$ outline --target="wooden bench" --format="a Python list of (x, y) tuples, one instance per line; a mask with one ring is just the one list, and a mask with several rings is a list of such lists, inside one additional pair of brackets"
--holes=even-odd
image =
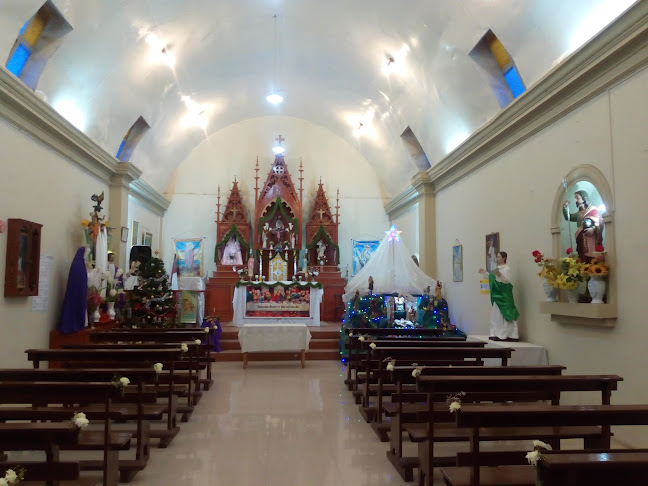
[(544, 486), (569, 486), (574, 484), (592, 486), (607, 486), (617, 484), (625, 486), (645, 486), (648, 473), (648, 449), (630, 449), (628, 450), (575, 451), (549, 451), (541, 455), (537, 468), (538, 478), (543, 482)]
[[(374, 359), (378, 366), (377, 371), (381, 377), (381, 372), (386, 366), (385, 360), (388, 358), (397, 362), (411, 363), (415, 362), (419, 364), (426, 363), (436, 363), (440, 365), (457, 364), (467, 361), (474, 365), (482, 365), (484, 358), (496, 358), (501, 360), (502, 366), (506, 366), (513, 350), (508, 348), (460, 347), (455, 348), (449, 347), (418, 347), (377, 347), (367, 352), (366, 366), (368, 377), (372, 372), (371, 360)], [(369, 380), (365, 380), (363, 399), (359, 411), (367, 423), (371, 423), (374, 417), (379, 417), (382, 410), (382, 394), (377, 395), (377, 407), (372, 407), (369, 401), (371, 395), (369, 385)]]
[[(118, 417), (112, 409), (112, 399), (121, 392), (111, 383), (29, 382), (0, 382), (0, 401), (4, 404), (26, 404), (39, 406), (57, 404), (68, 408), (60, 413), (67, 417), (66, 422), (47, 424), (2, 424), (6, 429), (25, 434), (24, 442), (8, 440), (0, 446), (0, 450), (42, 450), (43, 444), (38, 442), (40, 435), (30, 436), (31, 428), (44, 425), (61, 426), (68, 428), (75, 412), (83, 412), (79, 404), (92, 403), (103, 403), (103, 431), (85, 430), (79, 432), (73, 424), (72, 429), (75, 433), (74, 440), (67, 442), (57, 442), (55, 448), (50, 446), (49, 453), (52, 457), (50, 462), (58, 459), (58, 449), (63, 448), (70, 450), (93, 450), (102, 451), (103, 457), (102, 461), (84, 461), (89, 469), (98, 469), (103, 471), (103, 486), (115, 486), (119, 483), (118, 451), (130, 449), (131, 433), (111, 432), (111, 418)], [(37, 419), (41, 414), (37, 411), (33, 411), (32, 420)], [(46, 415), (43, 419), (52, 418)], [(36, 449), (29, 449), (35, 445)]]
[[(419, 463), (418, 457), (403, 457), (403, 437), (402, 432), (406, 427), (414, 442), (420, 442), (427, 439), (427, 421), (419, 422), (419, 414), (428, 410), (427, 401), (428, 397), (426, 393), (403, 393), (403, 383), (415, 383), (416, 379), (412, 377), (413, 366), (395, 366), (393, 371), (383, 371), (385, 377), (396, 384), (396, 392), (392, 396), (392, 402), (383, 404), (384, 414), (390, 418), (389, 427), (389, 434), (390, 448), (387, 452), (387, 457), (404, 480), (409, 481), (413, 480), (413, 469), (418, 467)], [(560, 375), (566, 367), (554, 365), (541, 367), (531, 366), (515, 366), (493, 367), (474, 366), (470, 367), (445, 367), (437, 366), (425, 367), (421, 369), (422, 376), (492, 376), (548, 375), (553, 376)], [(446, 402), (437, 403), (436, 413), (448, 412)]]
[(163, 448), (168, 446), (179, 431), (176, 421), (176, 416), (178, 409), (177, 397), (174, 393), (174, 378), (176, 365), (183, 359), (183, 353), (178, 349), (100, 349), (96, 350), (80, 349), (46, 349), (42, 350), (34, 349), (25, 350), (29, 359), (33, 364), (34, 368), (38, 369), (42, 361), (57, 361), (62, 362), (66, 368), (86, 368), (90, 365), (97, 367), (131, 367), (136, 368), (140, 367), (148, 370), (152, 369), (153, 364), (160, 362), (168, 365), (169, 377), (169, 382), (167, 386), (168, 400), (166, 430), (151, 430), (151, 437), (160, 439), (158, 447)]
[(31, 484), (26, 481), (36, 481), (47, 486), (57, 486), (61, 480), (65, 480), (65, 486), (92, 486), (96, 485), (96, 480), (79, 480), (80, 466), (78, 462), (66, 463), (59, 461), (59, 448), (77, 444), (80, 435), (77, 428), (73, 423), (54, 423), (0, 424), (0, 449), (14, 451), (43, 451), (45, 455), (45, 462), (32, 461), (16, 463), (3, 461), (0, 465), (0, 474), (3, 478), (7, 469), (14, 469), (19, 466), (25, 469), (25, 481), (18, 484)]
[[(618, 382), (623, 379), (615, 375), (563, 375), (557, 376), (530, 375), (526, 376), (418, 376), (417, 381), (418, 389), (428, 394), (427, 429), (424, 441), (419, 442), (419, 472), (425, 484), (431, 484), (433, 465), (448, 465), (447, 461), (434, 459), (434, 443), (441, 441), (466, 441), (472, 439), (471, 431), (466, 429), (462, 430), (455, 428), (435, 425), (446, 417), (448, 412), (444, 412), (445, 416), (437, 417), (433, 405), (435, 396), (444, 396), (460, 392), (466, 392), (465, 401), (508, 401), (537, 399), (538, 400), (551, 400), (553, 407), (558, 405), (561, 392), (583, 391), (600, 392), (602, 404), (609, 405), (612, 391), (617, 389)], [(539, 432), (532, 427), (510, 431), (510, 440), (518, 440), (526, 438), (534, 439)], [(596, 441), (609, 448), (610, 435), (609, 427), (603, 426), (602, 431), (595, 431)], [(508, 440), (497, 430), (489, 440)], [(588, 436), (591, 440), (592, 428), (585, 428), (579, 437)], [(574, 432), (580, 434), (578, 430), (574, 431), (570, 429), (567, 436), (560, 436), (564, 438), (571, 437)], [(560, 444), (546, 436), (547, 441), (556, 447)], [(546, 425), (537, 422), (536, 427)], [(560, 431), (556, 430), (556, 436), (561, 435)], [(594, 445), (590, 439), (588, 446)], [(563, 425), (580, 425), (576, 423)], [(481, 406), (483, 410), (489, 407)]]
[[(157, 394), (153, 391), (145, 390), (146, 383), (154, 382), (156, 373), (152, 370), (125, 368), (91, 369), (87, 370), (69, 369), (0, 369), (0, 381), (72, 382), (77, 384), (85, 382), (110, 382), (116, 377), (127, 377), (133, 384), (126, 388), (125, 393), (113, 397), (112, 414), (118, 414), (115, 418), (121, 421), (136, 421), (136, 427), (134, 434), (136, 441), (136, 454), (134, 460), (119, 459), (120, 482), (130, 482), (137, 473), (145, 468), (150, 456), (150, 421), (162, 421), (166, 406), (156, 404)], [(36, 411), (40, 413), (40, 420), (57, 420), (58, 414), (70, 412), (50, 407), (34, 407), (27, 409), (16, 407), (0, 407), (0, 421), (15, 419), (28, 420), (31, 412)], [(101, 404), (92, 404), (84, 407), (84, 413), (92, 420), (104, 420)], [(128, 397), (133, 398), (124, 403)]]
[[(511, 478), (515, 478), (515, 484), (521, 486), (536, 486), (536, 467), (520, 465), (491, 467), (482, 467), (479, 460), (479, 447), (482, 433), (485, 428), (555, 427), (570, 426), (600, 426), (603, 432), (599, 449), (609, 450), (610, 427), (614, 425), (648, 425), (648, 405), (528, 405), (524, 406), (504, 405), (494, 405), (484, 406), (465, 404), (457, 415), (456, 420), (457, 427), (466, 427), (471, 429), (471, 453), (473, 457), (473, 465), (469, 467), (444, 467), (441, 471), (447, 486), (480, 486), (510, 484)], [(565, 462), (547, 455), (546, 464), (538, 468), (539, 472), (548, 469), (548, 463), (553, 460), (557, 467), (560, 462), (563, 473), (570, 468)], [(592, 461), (588, 466), (582, 465), (578, 468), (593, 470), (598, 467), (604, 468)], [(611, 484), (625, 484), (616, 481)], [(570, 484), (583, 484), (578, 482)]]
[(384, 339), (410, 337), (413, 339), (423, 338), (427, 340), (437, 340), (441, 342), (452, 342), (465, 341), (467, 338), (457, 337), (441, 337), (442, 331), (438, 329), (386, 329), (360, 328), (356, 329), (348, 328), (343, 331), (349, 338), (346, 347), (349, 353), (347, 361), (347, 376), (345, 383), (350, 391), (357, 388), (357, 377), (352, 377), (352, 372), (356, 371), (358, 365), (362, 360), (363, 357), (359, 350), (359, 336), (380, 337)]
[(170, 343), (178, 343), (200, 339), (203, 343), (198, 347), (201, 365), (205, 367), (206, 373), (205, 378), (199, 378), (199, 382), (203, 385), (203, 390), (209, 390), (213, 384), (211, 363), (215, 360), (211, 356), (209, 341), (215, 332), (213, 328), (153, 329), (140, 329), (119, 328), (104, 332), (92, 333), (89, 340), (93, 343), (133, 342)]

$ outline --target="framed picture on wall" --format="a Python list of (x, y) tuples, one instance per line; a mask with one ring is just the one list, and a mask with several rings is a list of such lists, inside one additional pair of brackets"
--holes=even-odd
[(128, 242), (128, 234), (129, 230), (128, 227), (124, 226), (122, 226), (121, 229), (121, 242), (126, 243)]
[(152, 233), (148, 232), (144, 232), (146, 233), (143, 233), (143, 241), (142, 243), (143, 245), (151, 247), (152, 245)]
[(497, 254), (500, 250), (500, 244), (499, 233), (486, 234), (485, 241), (486, 263), (486, 267), (485, 267), (488, 272), (494, 272), (497, 268)]
[(459, 244), (452, 247), (452, 254), (453, 282), (463, 282), (463, 276), (462, 245)]
[(131, 224), (131, 246), (135, 246), (138, 245), (139, 227), (139, 222), (133, 220)]

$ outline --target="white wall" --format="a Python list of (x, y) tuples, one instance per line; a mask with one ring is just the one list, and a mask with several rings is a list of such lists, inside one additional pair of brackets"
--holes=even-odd
[(419, 204), (415, 203), (402, 213), (391, 220), (391, 224), (395, 225), (398, 231), (402, 231), (401, 236), (402, 240), (411, 253), (409, 254), (414, 254), (419, 255)]
[(0, 257), (3, 262), (0, 283), (0, 367), (19, 367), (28, 365), (24, 351), (29, 348), (49, 347), (49, 331), (54, 329), (58, 321), (70, 266), (76, 251), (83, 243), (80, 221), (88, 218), (94, 204), (90, 199), (92, 194), (105, 192), (104, 214), (108, 214), (108, 190), (107, 186), (34, 141), (23, 133), (0, 119), (0, 143), (3, 153), (0, 165), (0, 206), (3, 210), (0, 218), (5, 221), (10, 218), (20, 218), (43, 224), (42, 232), (41, 255), (53, 257), (50, 287), (49, 309), (45, 312), (31, 312), (31, 297), (4, 297), (4, 261), (6, 253), (7, 233), (0, 234)]
[[(138, 229), (137, 244), (142, 245), (142, 235), (147, 232), (152, 234), (152, 241), (151, 248), (154, 253), (157, 249), (161, 254), (165, 245), (161, 239), (162, 231), (162, 217), (152, 211), (142, 204), (136, 197), (129, 195), (128, 200), (128, 216), (129, 238), (128, 251), (121, 263), (124, 267), (130, 253), (132, 239), (130, 233), (133, 227), (133, 221), (139, 222)], [(171, 268), (170, 266), (165, 269), (170, 272)]]
[[(500, 232), (501, 249), (508, 252), (514, 280), (514, 295), (521, 314), (519, 324), (522, 339), (546, 346), (551, 363), (566, 365), (569, 373), (594, 373), (617, 374), (624, 378), (619, 390), (613, 394), (613, 403), (648, 402), (648, 390), (645, 386), (645, 371), (648, 366), (646, 317), (648, 309), (645, 293), (648, 271), (648, 261), (644, 257), (648, 232), (644, 207), (645, 182), (648, 178), (648, 139), (644, 131), (648, 123), (648, 100), (645, 95), (648, 84), (648, 71), (644, 70), (599, 96), (469, 176), (439, 193), (436, 202), (437, 259), (440, 279), (447, 283), (444, 287), (453, 323), (471, 334), (488, 334), (489, 296), (479, 294), (477, 269), (484, 266), (484, 238), (487, 233)], [(539, 312), (539, 302), (545, 299), (531, 252), (536, 249), (551, 255), (550, 210), (563, 178), (572, 168), (582, 164), (593, 164), (605, 175), (614, 193), (617, 259), (618, 302), (618, 321), (613, 329), (557, 324)], [(464, 282), (452, 283), (451, 249), (457, 238), (464, 246)], [(632, 431), (618, 430), (617, 439), (636, 445), (646, 446), (647, 436), (635, 427)]]
[[(340, 188), (340, 226), (339, 230), (340, 266), (343, 275), (350, 260), (352, 239), (367, 239), (370, 235), (381, 239), (389, 223), (384, 209), (378, 178), (368, 162), (348, 143), (325, 128), (301, 119), (286, 117), (262, 117), (248, 120), (232, 125), (211, 136), (195, 149), (179, 166), (165, 195), (172, 201), (165, 216), (163, 238), (170, 243), (174, 236), (181, 238), (205, 237), (205, 270), (209, 276), (215, 270), (214, 255), (216, 229), (217, 187), (221, 188), (221, 212), (225, 206), (235, 176), (238, 181), (250, 218), (254, 208), (255, 167), (257, 155), (259, 159), (259, 188), (263, 185), (274, 159), (271, 150), (274, 138), (280, 134), (287, 139), (285, 159), (295, 187), (299, 191), (299, 160), (303, 160), (303, 195), (304, 225), (308, 219), (320, 176), (332, 209), (335, 213), (336, 189)], [(164, 259), (167, 266), (171, 264), (173, 257), (173, 246), (164, 244)]]

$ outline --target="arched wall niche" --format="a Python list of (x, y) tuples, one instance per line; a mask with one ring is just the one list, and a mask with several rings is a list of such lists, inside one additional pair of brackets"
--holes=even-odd
[[(617, 313), (617, 293), (616, 254), (614, 219), (615, 209), (614, 198), (611, 187), (603, 173), (597, 168), (591, 165), (584, 164), (573, 168), (558, 185), (551, 213), (552, 255), (556, 257), (565, 256), (565, 231), (575, 231), (575, 224), (567, 225), (563, 215), (563, 204), (567, 199), (573, 206), (574, 198), (574, 191), (584, 186), (594, 186), (598, 192), (600, 203), (606, 207), (603, 214), (605, 258), (611, 269), (607, 281), (607, 303), (603, 304), (568, 303), (563, 295), (560, 302), (542, 302), (541, 307), (541, 312), (550, 314), (553, 321), (568, 324), (579, 324), (611, 327), (615, 325)], [(599, 205), (599, 198), (593, 195), (592, 200)]]

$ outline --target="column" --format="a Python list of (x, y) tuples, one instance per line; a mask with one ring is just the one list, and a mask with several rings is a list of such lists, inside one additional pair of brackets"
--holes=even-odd
[(437, 279), (436, 244), (436, 228), (435, 199), (433, 190), (433, 186), (427, 172), (418, 172), (412, 179), (412, 186), (417, 193), (418, 210), (419, 240), (419, 264), (421, 269), (428, 275)]

